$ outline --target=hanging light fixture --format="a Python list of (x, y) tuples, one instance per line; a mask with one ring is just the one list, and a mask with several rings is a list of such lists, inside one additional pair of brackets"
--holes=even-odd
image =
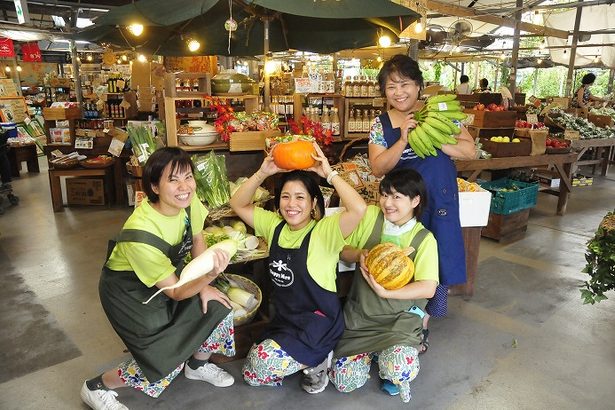
[(537, 62), (538, 65), (542, 64), (543, 60), (540, 58), (538, 58), (536, 62)]
[(22, 67), (19, 65), (16, 66), (16, 71), (19, 72), (21, 72), (22, 71)]
[(125, 61), (129, 61), (128, 60), (127, 54), (126, 56), (125, 54), (121, 56), (122, 61), (127, 62)]
[(539, 47), (542, 51), (543, 50), (546, 48), (546, 39), (545, 39), (540, 43)]
[(506, 60), (506, 56), (505, 53), (502, 52), (499, 58), (503, 61)]
[(387, 35), (381, 35), (378, 40), (379, 45), (384, 48), (391, 46), (392, 42), (391, 38)]
[(595, 63), (599, 63), (601, 60), (600, 56), (597, 55), (594, 59), (593, 62)]
[(133, 23), (128, 26), (127, 27), (130, 33), (137, 37), (138, 37), (142, 34), (144, 30), (144, 26), (141, 24), (137, 23)]
[(11, 71), (11, 67), (7, 65), (6, 67), (5, 65), (5, 71), (8, 73), (12, 72)]
[(89, 53), (86, 57), (86, 60), (89, 62), (93, 61), (93, 56), (90, 54)]
[(143, 63), (147, 62), (147, 58), (143, 54), (139, 54), (137, 57), (137, 60), (142, 63)]
[(198, 40), (194, 39), (190, 39), (187, 44), (188, 50), (191, 52), (195, 52), (199, 50), (201, 46), (200, 42)]
[(422, 16), (421, 19), (417, 20), (415, 25), (414, 28), (415, 33), (417, 33), (418, 34), (423, 32), (424, 28), (422, 20)]

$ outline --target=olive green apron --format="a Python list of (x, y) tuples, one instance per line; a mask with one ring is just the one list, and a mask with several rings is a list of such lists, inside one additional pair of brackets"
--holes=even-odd
[[(416, 314), (407, 311), (414, 306), (424, 310), (428, 299), (406, 300), (380, 298), (371, 288), (362, 275), (357, 264), (352, 285), (344, 308), (345, 330), (335, 349), (335, 357), (344, 357), (362, 353), (377, 352), (396, 345), (403, 345), (417, 347), (420, 343), (420, 336), (422, 328), (422, 318)], [(384, 216), (380, 213), (365, 247), (369, 250), (380, 242)], [(430, 231), (422, 229), (415, 235), (410, 244), (416, 251), (422, 242)], [(417, 251), (409, 255), (412, 260)]]
[[(110, 322), (140, 367), (149, 382), (155, 382), (167, 376), (180, 364), (189, 358), (209, 336), (220, 322), (229, 314), (230, 310), (218, 302), (210, 301), (207, 306), (207, 314), (203, 314), (200, 298), (196, 295), (188, 299), (177, 301), (171, 299), (162, 293), (147, 304), (143, 304), (158, 288), (149, 288), (131, 271), (113, 271), (104, 265), (99, 284), (99, 292), (101, 303)], [(107, 260), (116, 242), (139, 242), (154, 246), (170, 258), (178, 276), (183, 268), (185, 255), (189, 252), (192, 246), (192, 233), (189, 219), (186, 217), (186, 230), (181, 243), (173, 246), (157, 236), (145, 231), (137, 230), (123, 230), (115, 241), (110, 241)], [(188, 207), (186, 215), (191, 215)]]

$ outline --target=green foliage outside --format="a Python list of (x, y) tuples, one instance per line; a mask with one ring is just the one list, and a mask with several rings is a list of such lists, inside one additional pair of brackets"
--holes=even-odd
[(585, 257), (587, 263), (582, 272), (587, 274), (591, 277), (581, 285), (581, 296), (585, 304), (592, 304), (607, 299), (604, 293), (615, 289), (615, 211), (608, 213), (601, 223), (594, 237), (588, 242)]

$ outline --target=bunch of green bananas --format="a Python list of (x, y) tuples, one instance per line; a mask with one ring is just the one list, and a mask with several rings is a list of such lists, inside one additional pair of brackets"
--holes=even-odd
[(463, 113), (461, 104), (456, 98), (456, 94), (446, 94), (429, 97), (426, 102), (424, 107), (419, 111), (414, 114), (414, 118), (418, 123), (417, 127), (407, 134), (408, 141), (412, 149), (421, 159), (428, 155), (437, 156), (436, 148), (440, 149), (443, 144), (457, 144), (457, 139), (453, 136), (460, 133), (461, 129), (452, 120), (462, 120), (466, 118), (466, 114)]

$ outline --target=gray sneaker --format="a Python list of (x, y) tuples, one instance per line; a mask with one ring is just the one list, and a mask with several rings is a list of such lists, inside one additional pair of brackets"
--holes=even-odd
[(330, 368), (333, 354), (332, 350), (323, 362), (314, 367), (304, 369), (303, 372), (304, 375), (301, 386), (303, 390), (310, 394), (316, 394), (324, 391), (329, 382), (328, 373), (328, 369)]
[(81, 390), (80, 395), (84, 403), (95, 410), (130, 410), (116, 399), (118, 395), (114, 390), (105, 390), (101, 389), (97, 390), (90, 390), (85, 382), (84, 383)]

